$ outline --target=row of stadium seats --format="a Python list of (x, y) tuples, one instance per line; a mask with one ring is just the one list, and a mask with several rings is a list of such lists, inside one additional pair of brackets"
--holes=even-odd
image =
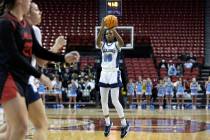
[[(43, 45), (47, 48), (53, 44), (55, 38), (60, 35), (65, 35), (68, 39), (70, 36), (69, 42), (73, 44), (80, 44), (84, 45), (89, 44), (93, 45), (94, 43), (94, 38), (95, 32), (94, 34), (95, 27), (98, 23), (99, 19), (99, 1), (93, 0), (43, 0), (36, 0), (36, 1), (39, 5), (40, 8), (43, 12), (42, 16), (43, 18), (42, 23), (40, 27), (43, 32)], [(83, 40), (83, 36), (88, 36)]]
[[(138, 76), (142, 76), (142, 78), (150, 78), (154, 81), (152, 82), (157, 82), (158, 77), (157, 72), (157, 70), (154, 62), (152, 58), (125, 58), (125, 64), (128, 76), (128, 79), (131, 79), (129, 78), (136, 80), (138, 79)], [(184, 68), (184, 70), (183, 79), (188, 80), (192, 80), (193, 77), (196, 77), (196, 79), (199, 75), (199, 68), (193, 68), (192, 70), (190, 69)], [(160, 71), (160, 78), (163, 78), (168, 75), (168, 73), (167, 69), (163, 68), (161, 68)], [(176, 81), (177, 80), (179, 76), (173, 76), (172, 79), (172, 81)], [(175, 60), (174, 59), (173, 64), (181, 63)], [(157, 59), (158, 65), (161, 59)], [(169, 62), (170, 59), (167, 59), (166, 57), (166, 61)]]
[(95, 59), (93, 57), (89, 56), (84, 56), (80, 58), (80, 69), (83, 70), (86, 68), (86, 67), (92, 65), (90, 66), (94, 66), (95, 62)]
[[(151, 45), (153, 46), (154, 53), (156, 57), (170, 57), (177, 56), (176, 53), (182, 53), (187, 51), (191, 51), (198, 57), (203, 57), (204, 55), (204, 10), (203, 3), (199, 0), (143, 0), (139, 1), (135, 0), (136, 1), (123, 0), (123, 15), (120, 19), (120, 24), (127, 25), (133, 25), (137, 35), (136, 40), (142, 36), (149, 36), (151, 41)], [(175, 51), (177, 48), (186, 48), (186, 49)], [(196, 47), (196, 49), (193, 48)]]
[[(143, 36), (148, 37), (153, 48), (155, 57), (171, 57), (178, 56), (178, 54), (188, 51), (192, 51), (195, 56), (200, 57), (204, 57), (204, 6), (203, 1), (197, 0), (142, 0), (140, 1), (136, 0), (132, 1), (128, 0), (122, 0), (122, 11), (123, 15), (119, 18), (119, 25), (126, 26), (134, 26), (135, 34), (135, 44), (137, 47), (139, 42), (140, 44)], [(44, 47), (51, 46), (55, 38), (59, 35), (63, 35), (67, 36), (73, 45), (94, 46), (95, 30), (95, 26), (100, 25), (99, 16), (99, 0), (58, 0), (36, 0), (39, 4), (40, 8), (43, 12), (43, 21), (40, 27), (43, 32)], [(126, 35), (123, 39), (126, 40)], [(185, 49), (178, 49), (180, 48), (187, 48)]]
[(126, 58), (124, 59), (127, 72), (128, 76), (128, 79), (132, 78), (133, 79), (138, 79), (138, 76), (142, 76), (142, 78), (149, 78), (153, 79), (153, 80), (158, 78), (157, 71), (155, 67), (155, 65), (152, 58)]

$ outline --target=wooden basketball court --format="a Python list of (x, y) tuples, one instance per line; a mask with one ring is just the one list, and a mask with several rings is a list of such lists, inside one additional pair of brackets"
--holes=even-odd
[[(130, 132), (124, 140), (210, 140), (210, 111), (202, 110), (165, 110), (161, 112), (157, 110), (152, 111), (150, 110), (125, 110), (128, 120), (131, 126)], [(76, 110), (70, 109), (46, 109), (49, 120), (49, 135), (48, 140), (120, 140), (120, 123), (117, 115), (115, 110), (111, 108), (110, 112), (111, 118), (114, 124), (110, 136), (106, 139), (103, 134), (103, 130), (104, 122), (101, 109), (80, 109)], [(34, 130), (34, 128), (30, 125), (29, 131), (26, 137), (27, 140), (31, 140)], [(1, 114), (1, 124), (2, 122), (2, 112)]]

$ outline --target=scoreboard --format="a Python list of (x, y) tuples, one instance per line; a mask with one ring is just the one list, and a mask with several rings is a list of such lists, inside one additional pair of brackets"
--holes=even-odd
[(109, 15), (122, 16), (122, 0), (106, 0), (106, 14)]

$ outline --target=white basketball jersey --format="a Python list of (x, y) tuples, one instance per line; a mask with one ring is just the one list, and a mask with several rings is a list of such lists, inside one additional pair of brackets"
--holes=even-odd
[(101, 64), (102, 70), (105, 69), (114, 69), (119, 68), (119, 54), (120, 48), (118, 48), (116, 44), (118, 42), (115, 42), (111, 43), (103, 43), (103, 45), (101, 49), (102, 53), (102, 60)]

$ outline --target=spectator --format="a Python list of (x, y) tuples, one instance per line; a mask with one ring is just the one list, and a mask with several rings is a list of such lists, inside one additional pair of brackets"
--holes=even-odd
[(129, 79), (129, 82), (127, 84), (127, 93), (128, 99), (128, 103), (130, 107), (131, 108), (132, 108), (132, 104), (133, 98), (135, 94), (135, 85), (133, 81), (133, 79)]
[(183, 74), (183, 65), (182, 64), (178, 64), (176, 69), (177, 73), (177, 76), (182, 76)]
[(196, 58), (191, 51), (190, 53), (187, 57), (186, 61), (189, 61), (194, 64), (195, 62), (196, 64)]
[(175, 66), (176, 65), (172, 64), (168, 66), (168, 76), (176, 76), (177, 75), (177, 71)]
[(76, 105), (77, 91), (78, 85), (76, 81), (72, 79), (70, 84), (68, 86), (68, 90), (69, 104), (70, 109), (71, 107), (72, 102), (71, 104), (72, 101), (74, 105), (74, 109), (76, 109)]
[(159, 71), (161, 68), (165, 68), (168, 69), (168, 65), (164, 59), (162, 59), (158, 66)]
[(184, 63), (184, 68), (191, 69), (193, 67), (193, 63), (189, 60), (188, 61)]
[(181, 54), (181, 56), (179, 56), (179, 59), (183, 62), (185, 62), (187, 59), (187, 55), (188, 54), (185, 53)]
[(187, 61), (191, 62), (192, 64), (191, 72), (193, 69), (193, 68), (198, 67), (199, 67), (199, 64), (197, 63), (197, 59), (193, 54), (191, 51), (188, 57), (187, 56)]

